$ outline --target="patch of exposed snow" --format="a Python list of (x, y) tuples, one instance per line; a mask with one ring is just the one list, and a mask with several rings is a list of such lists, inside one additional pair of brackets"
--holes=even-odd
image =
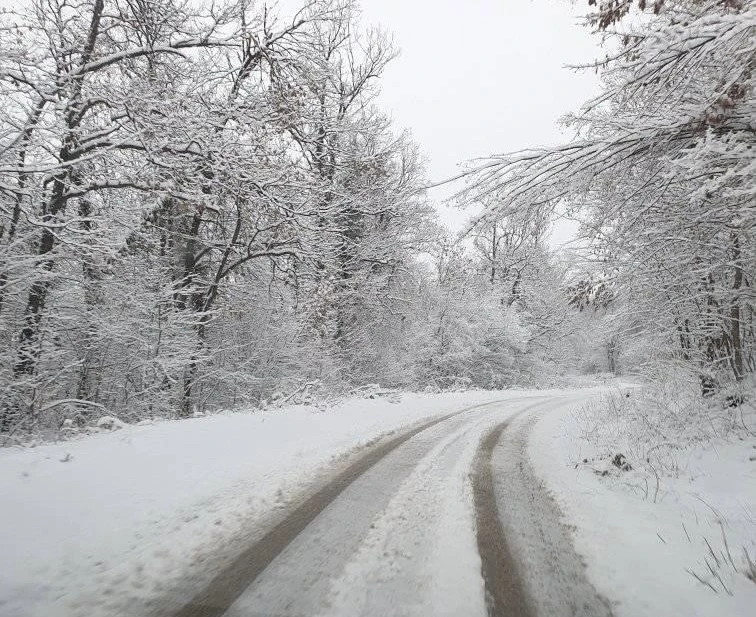
[[(752, 460), (756, 445), (753, 433), (732, 434), (727, 437), (677, 443), (662, 469), (653, 465), (658, 448), (650, 443), (624, 444), (625, 452), (605, 448), (607, 432), (616, 429), (611, 418), (594, 406), (578, 414), (568, 412), (546, 415), (535, 427), (528, 450), (536, 470), (553, 494), (570, 525), (574, 526), (576, 549), (585, 557), (590, 577), (599, 591), (616, 602), (615, 613), (618, 617), (695, 617), (699, 616), (738, 617), (751, 614), (756, 603), (756, 583), (748, 577), (748, 557), (756, 557), (756, 461)], [(586, 414), (593, 414), (594, 429), (602, 433), (602, 439), (594, 439), (586, 428)], [(650, 462), (635, 459), (641, 451)]]

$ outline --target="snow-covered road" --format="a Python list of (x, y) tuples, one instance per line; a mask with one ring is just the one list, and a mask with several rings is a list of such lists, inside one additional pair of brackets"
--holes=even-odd
[(518, 398), (475, 406), (424, 424), (374, 446), (255, 541), (206, 588), (172, 614), (182, 617), (342, 616), (373, 615), (523, 616), (536, 614), (602, 616), (610, 613), (587, 581), (582, 566), (559, 519), (558, 511), (532, 474), (525, 447), (529, 428), (536, 417), (585, 397), (572, 395)]
[[(584, 401), (598, 389), (575, 391), (473, 391), (437, 394), (404, 394), (345, 400), (330, 407), (298, 406), (247, 413), (225, 413), (179, 422), (158, 422), (38, 447), (0, 450), (0, 551), (4, 557), (0, 575), (0, 617), (105, 617), (173, 614), (225, 572), (224, 579), (237, 595), (250, 583), (250, 568), (233, 568), (262, 537), (300, 507), (305, 511), (297, 526), (300, 531), (309, 523), (308, 501), (341, 472), (352, 469), (342, 480), (351, 481), (362, 474), (358, 463), (422, 425), (465, 409), (464, 416), (419, 433), (397, 449), (405, 453), (426, 444), (405, 460), (404, 476), (388, 469), (389, 457), (375, 470), (387, 476), (388, 490), (382, 501), (373, 500), (374, 517), (363, 537), (355, 532), (355, 552), (340, 551), (344, 572), (333, 572), (333, 612), (357, 600), (344, 591), (349, 576), (362, 576), (360, 569), (374, 563), (375, 576), (384, 577), (380, 569), (400, 567), (405, 554), (397, 539), (400, 526), (411, 535), (413, 524), (395, 503), (420, 503), (420, 494), (436, 502), (434, 524), (451, 537), (428, 544), (440, 552), (447, 541), (453, 547), (452, 566), (467, 561), (466, 567), (447, 567), (433, 559), (438, 576), (426, 576), (438, 589), (422, 595), (446, 606), (444, 588), (463, 584), (463, 576), (479, 576), (472, 564), (478, 559), (473, 540), (462, 542), (472, 523), (468, 475), (478, 440), (488, 427), (545, 396), (567, 396)], [(446, 440), (453, 440), (445, 456), (460, 456), (453, 475), (432, 480), (423, 470), (435, 470), (441, 463), (433, 448), (443, 449)], [(389, 525), (396, 559), (384, 559), (374, 547), (372, 561), (359, 556), (380, 541), (380, 529)], [(476, 601), (461, 594), (451, 594), (458, 607)], [(287, 542), (268, 546), (270, 562)], [(327, 496), (314, 511), (320, 512), (339, 491)], [(285, 540), (294, 533), (284, 525), (280, 531)], [(454, 437), (453, 426), (469, 437)], [(472, 409), (495, 401), (499, 404)]]
[[(699, 461), (694, 479), (663, 479), (664, 502), (658, 504), (618, 489), (631, 474), (614, 470), (609, 460), (590, 453), (575, 425), (587, 401), (596, 400), (607, 388), (571, 390), (406, 394), (347, 400), (330, 407), (291, 407), (150, 424), (38, 447), (0, 450), (0, 553), (0, 617), (140, 617), (257, 616), (458, 615), (607, 615), (610, 609), (618, 617), (741, 615), (756, 591), (743, 564), (756, 549), (749, 538), (754, 480), (749, 441), (718, 444), (716, 458)], [(732, 572), (720, 572), (731, 594), (717, 594), (688, 573), (702, 571), (699, 562), (724, 529), (733, 549)], [(609, 476), (585, 463), (586, 457), (609, 466)], [(735, 486), (727, 502), (718, 486)]]
[[(582, 436), (590, 406), (608, 387), (564, 390), (394, 394), (344, 400), (329, 407), (297, 406), (246, 413), (225, 413), (178, 422), (157, 422), (37, 447), (0, 450), (0, 617), (44, 617), (355, 616), (361, 615), (570, 616), (652, 617), (659, 615), (739, 617), (748, 613), (756, 595), (748, 557), (756, 553), (752, 513), (756, 511), (753, 432), (717, 442), (714, 450), (679, 458), (680, 476), (658, 478), (659, 503), (630, 489), (644, 480), (642, 470), (622, 471), (612, 465), (615, 448), (600, 452)], [(716, 564), (710, 586), (700, 580), (708, 557)]]

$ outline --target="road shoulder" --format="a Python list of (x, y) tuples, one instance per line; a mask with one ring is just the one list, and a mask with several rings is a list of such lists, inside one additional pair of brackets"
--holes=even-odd
[[(646, 616), (685, 617), (709, 616), (736, 617), (749, 614), (756, 602), (756, 586), (741, 573), (726, 574), (729, 559), (724, 536), (734, 533), (738, 519), (753, 513), (753, 494), (746, 484), (741, 484), (742, 510), (728, 513), (706, 505), (703, 491), (713, 478), (716, 465), (707, 468), (712, 477), (685, 477), (695, 462), (687, 460), (679, 478), (662, 479), (659, 496), (654, 504), (654, 486), (648, 493), (643, 490), (643, 480), (637, 472), (624, 472), (612, 466), (583, 435), (576, 410), (562, 409), (539, 419), (532, 430), (528, 453), (537, 477), (542, 481), (564, 514), (564, 521), (573, 531), (575, 549), (586, 562), (588, 576), (599, 592), (611, 599), (616, 617), (642, 617)], [(721, 589), (714, 591), (697, 580), (690, 572), (706, 573), (706, 558), (717, 571), (721, 571), (730, 594)], [(742, 559), (742, 546), (730, 546), (735, 565)], [(756, 489), (753, 475), (742, 479)], [(723, 448), (720, 453), (723, 459), (727, 453)], [(708, 553), (711, 544), (715, 557)]]

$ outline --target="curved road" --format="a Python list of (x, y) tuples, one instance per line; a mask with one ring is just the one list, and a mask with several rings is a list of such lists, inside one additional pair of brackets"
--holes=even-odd
[(473, 407), (436, 419), (376, 444), (318, 489), (248, 547), (203, 590), (175, 613), (173, 617), (288, 617), (377, 615), (494, 617), (565, 616), (604, 617), (611, 614), (609, 606), (590, 585), (557, 508), (532, 471), (526, 452), (529, 430), (540, 415), (579, 401), (576, 397), (542, 397), (515, 399)]

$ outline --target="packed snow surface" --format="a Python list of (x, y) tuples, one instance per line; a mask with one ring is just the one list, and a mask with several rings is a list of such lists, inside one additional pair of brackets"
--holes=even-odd
[[(228, 562), (223, 560), (250, 539), (250, 529), (262, 528), (302, 496), (304, 490), (322, 482), (356, 450), (385, 435), (431, 418), (494, 401), (504, 402), (460, 416), (458, 428), (446, 423), (422, 434), (412, 447), (426, 448), (417, 461), (405, 460), (406, 477), (393, 476), (387, 484), (387, 505), (370, 521), (356, 553), (343, 556), (346, 566), (332, 584), (331, 614), (345, 615), (383, 603), (359, 582), (368, 580), (399, 593), (410, 579), (423, 594), (407, 599), (405, 608), (459, 615), (465, 601), (451, 592), (460, 586), (470, 590), (467, 608), (473, 613), (483, 612), (478, 557), (473, 541), (469, 470), (481, 437), (494, 423), (531, 404), (538, 414), (527, 450), (537, 476), (543, 479), (574, 535), (576, 551), (585, 559), (589, 581), (611, 604), (616, 617), (749, 616), (756, 601), (756, 584), (749, 578), (748, 559), (756, 557), (756, 439), (746, 430), (712, 441), (681, 444), (657, 479), (637, 457), (638, 451), (624, 450), (634, 468), (624, 470), (611, 463), (612, 450), (585, 431), (590, 414), (580, 406), (599, 395), (596, 390), (479, 392), (393, 395), (371, 399), (350, 399), (329, 407), (297, 406), (246, 413), (225, 413), (178, 422), (103, 427), (101, 434), (30, 448), (0, 449), (0, 552), (0, 617), (61, 617), (165, 614), (165, 598), (188, 600)], [(559, 394), (565, 405), (534, 407), (534, 399)], [(429, 520), (421, 529), (411, 521)]]
[(187, 579), (200, 583), (212, 575), (213, 555), (231, 549), (246, 528), (297, 495), (297, 491), (313, 482), (341, 456), (379, 436), (421, 420), (485, 402), (523, 396), (523, 392), (474, 392), (437, 394), (405, 394), (395, 398), (352, 399), (328, 408), (299, 406), (248, 413), (233, 413), (139, 426), (127, 426), (113, 432), (32, 448), (0, 450), (0, 550), (4, 564), (0, 571), (0, 615), (18, 617), (122, 614), (126, 605), (132, 615), (147, 608), (152, 598), (181, 589)]

